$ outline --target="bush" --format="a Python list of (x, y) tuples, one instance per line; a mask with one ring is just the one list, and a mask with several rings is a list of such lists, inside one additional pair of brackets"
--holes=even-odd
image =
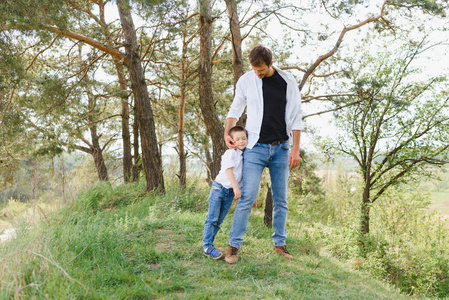
[[(448, 225), (441, 217), (427, 210), (429, 203), (429, 194), (408, 185), (389, 191), (372, 206), (370, 227), (371, 231), (364, 241), (364, 252), (362, 256), (358, 250), (358, 245), (360, 226), (357, 218), (340, 219), (336, 216), (335, 224), (342, 223), (344, 227), (323, 227), (322, 232), (322, 239), (328, 252), (333, 255), (350, 261), (354, 267), (368, 272), (379, 279), (385, 280), (399, 289), (402, 293), (425, 296), (449, 297), (449, 252), (447, 246), (449, 244)], [(336, 205), (341, 205), (350, 200), (340, 195), (341, 199), (333, 203)], [(354, 207), (348, 209), (354, 214), (359, 212)], [(338, 190), (344, 191), (344, 184), (341, 188), (342, 181)]]
[(192, 183), (188, 181), (185, 187), (181, 188), (177, 181), (171, 183), (166, 194), (165, 201), (169, 200), (168, 203), (163, 203), (163, 207), (178, 210), (182, 210), (194, 212), (207, 211), (208, 205), (208, 198), (210, 187), (204, 182), (203, 184), (200, 178), (196, 178)]

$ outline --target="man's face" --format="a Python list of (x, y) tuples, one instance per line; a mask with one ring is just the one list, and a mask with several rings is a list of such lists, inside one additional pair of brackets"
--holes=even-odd
[(273, 62), (272, 61), (268, 67), (266, 64), (267, 63), (261, 63), (263, 64), (257, 66), (251, 65), (252, 68), (255, 72), (258, 77), (262, 79), (262, 78), (272, 76), (270, 75), (271, 71), (271, 67)]
[(236, 145), (238, 149), (242, 150), (246, 147), (248, 143), (246, 133), (245, 131), (237, 131), (232, 134), (232, 137), (235, 142), (235, 146)]

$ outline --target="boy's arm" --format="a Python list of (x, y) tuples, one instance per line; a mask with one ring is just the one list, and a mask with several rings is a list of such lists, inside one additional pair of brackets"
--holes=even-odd
[(227, 176), (233, 187), (234, 195), (234, 199), (238, 200), (241, 196), (241, 192), (235, 179), (234, 173), (232, 168), (227, 168), (225, 172)]

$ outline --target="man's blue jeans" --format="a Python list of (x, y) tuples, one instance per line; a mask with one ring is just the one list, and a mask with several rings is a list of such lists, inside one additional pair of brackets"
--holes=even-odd
[(221, 225), (231, 206), (234, 198), (234, 193), (232, 188), (229, 189), (224, 187), (218, 182), (214, 181), (211, 188), (209, 198), (209, 207), (208, 212), (205, 223), (203, 237), (203, 249), (210, 248), (213, 244), (215, 237), (219, 230)]
[(230, 234), (230, 245), (239, 249), (243, 241), (242, 237), (246, 231), (252, 206), (256, 199), (258, 194), (262, 174), (265, 167), (269, 168), (273, 201), (273, 226), (274, 232), (272, 239), (275, 246), (282, 246), (287, 245), (285, 241), (287, 237), (286, 226), (288, 208), (287, 203), (287, 192), (289, 172), (288, 157), (289, 159), (289, 151), (288, 140), (282, 144), (277, 145), (263, 144), (258, 143), (251, 149), (246, 148), (243, 153), (243, 182), (242, 195), (237, 204)]

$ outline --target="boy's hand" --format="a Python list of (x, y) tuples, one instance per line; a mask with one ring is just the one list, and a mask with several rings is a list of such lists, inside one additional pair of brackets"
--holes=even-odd
[(241, 198), (241, 192), (239, 188), (235, 188), (237, 189), (234, 189), (234, 199), (237, 200), (240, 198)]
[(235, 145), (235, 142), (230, 135), (226, 135), (225, 137), (225, 141), (228, 148), (233, 149), (237, 149), (237, 145)]

